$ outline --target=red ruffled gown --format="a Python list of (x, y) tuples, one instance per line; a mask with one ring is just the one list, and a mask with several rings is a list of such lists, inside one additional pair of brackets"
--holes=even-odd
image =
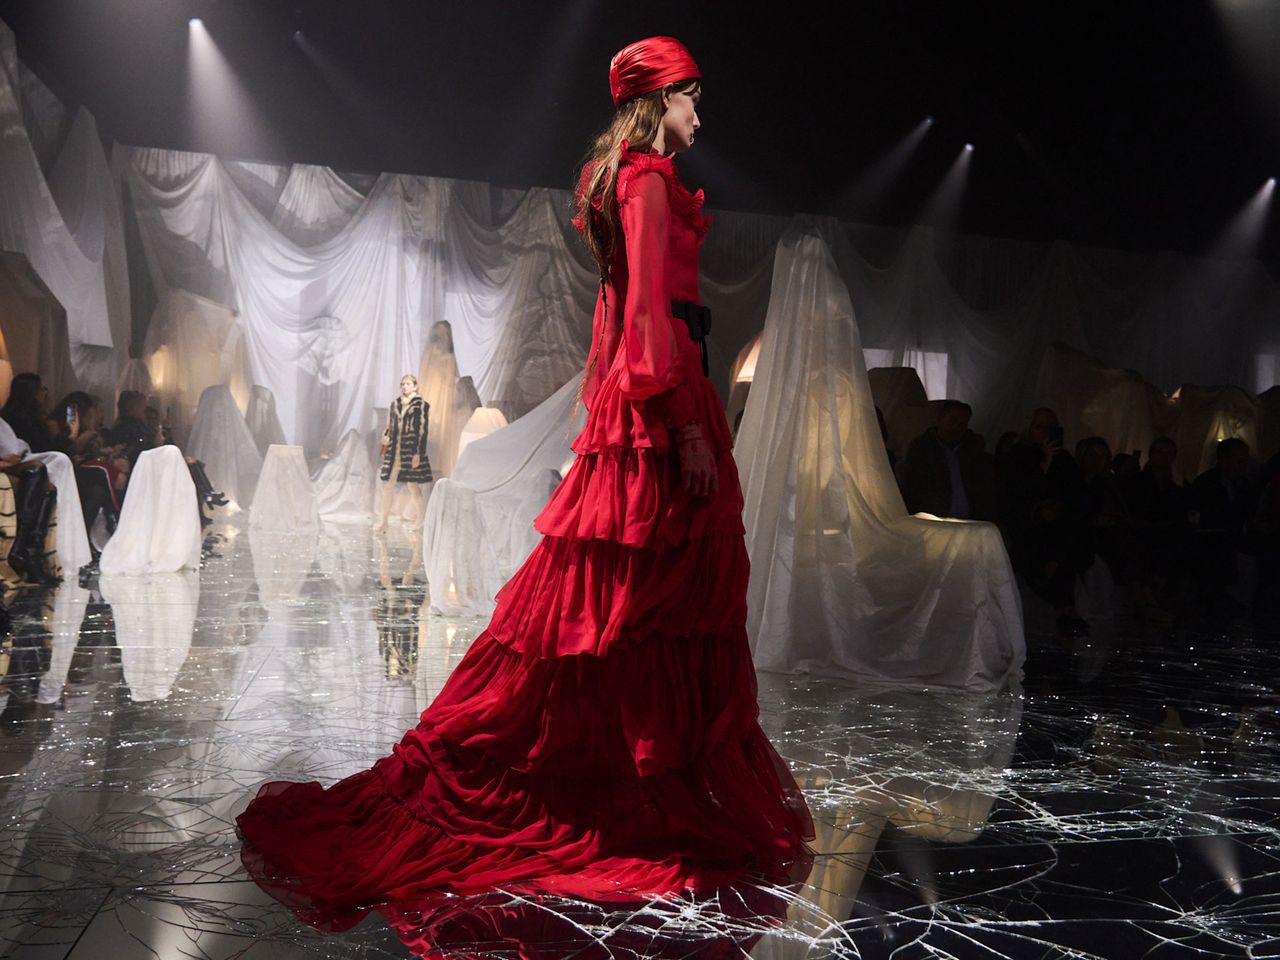
[[(586, 427), (572, 445), (579, 457), (535, 524), (544, 539), (498, 595), (495, 613), (415, 728), (370, 769), (326, 788), (317, 783), (268, 782), (238, 820), (245, 865), (254, 879), (308, 923), (327, 930), (346, 929), (375, 907), (392, 919), (417, 912), (445, 893), (472, 893), (498, 887), (603, 899), (700, 890), (753, 877), (785, 882), (803, 858), (813, 828), (800, 790), (758, 725), (755, 678), (745, 628), (748, 573), (740, 489), (722, 404), (701, 369), (699, 348), (671, 312), (672, 299), (698, 301), (698, 249), (709, 222), (701, 213), (702, 196), (685, 190), (669, 157), (625, 150), (618, 174), (616, 218), (622, 227), (610, 281), (596, 307)], [(672, 429), (696, 420), (717, 459), (719, 485), (714, 496), (693, 498), (683, 491)]]

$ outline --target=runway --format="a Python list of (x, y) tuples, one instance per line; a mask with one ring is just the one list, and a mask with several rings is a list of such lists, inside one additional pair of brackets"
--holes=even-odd
[[(865, 689), (831, 679), (760, 674), (761, 721), (805, 789), (818, 824), (814, 870), (800, 887), (642, 908), (608, 908), (503, 895), (456, 907), (486, 918), (469, 955), (516, 956), (521, 942), (548, 956), (714, 956), (734, 942), (758, 958), (1280, 957), (1277, 888), (1277, 637), (1240, 622), (1202, 622), (1158, 637), (1120, 625), (1085, 638), (1063, 638), (1031, 618), (1027, 677), (1021, 688), (981, 697), (939, 691)], [(400, 528), (379, 542), (364, 528), (325, 526), (318, 536), (260, 538), (228, 528), (199, 573), (107, 581), (11, 598), (16, 630), (4, 649), (0, 754), (0, 955), (28, 958), (404, 957), (409, 949), (375, 917), (346, 934), (321, 938), (245, 879), (232, 822), (261, 781), (276, 777), (333, 781), (362, 769), (385, 752), (434, 696), (484, 623), (431, 616), (418, 553)]]

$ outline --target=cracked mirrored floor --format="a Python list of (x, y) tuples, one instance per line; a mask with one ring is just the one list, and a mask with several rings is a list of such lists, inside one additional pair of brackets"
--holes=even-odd
[(1277, 638), (1241, 623), (1180, 626), (1161, 636), (1116, 631), (1073, 640), (1034, 630), (1024, 688), (981, 697), (926, 691), (874, 691), (824, 679), (760, 675), (761, 721), (806, 791), (818, 825), (813, 867), (805, 881), (786, 889), (733, 888), (702, 899), (604, 905), (502, 893), (451, 900), (426, 916), (366, 921), (348, 933), (326, 937), (304, 927), (244, 877), (233, 822), (263, 780), (280, 778), (333, 781), (365, 768), (414, 724), (483, 624), (428, 616), (419, 560), (399, 530), (381, 544), (361, 528), (325, 528), (318, 535), (263, 539), (230, 530), (200, 573), (114, 579), (7, 597), (16, 626), (0, 653), (0, 955), (37, 958), (406, 957), (723, 957), (1066, 958), (1280, 957), (1280, 830), (1277, 826)]

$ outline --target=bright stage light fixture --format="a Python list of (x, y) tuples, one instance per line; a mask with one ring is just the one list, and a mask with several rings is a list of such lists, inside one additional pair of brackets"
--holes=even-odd
[(189, 27), (194, 28), (203, 27), (203, 19), (196, 17), (198, 18), (191, 18), (189, 21)]
[(971, 153), (974, 149), (974, 145), (971, 143), (965, 143), (964, 150)]

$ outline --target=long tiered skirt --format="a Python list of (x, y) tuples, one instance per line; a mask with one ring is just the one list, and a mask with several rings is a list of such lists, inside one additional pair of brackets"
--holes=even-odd
[(237, 821), (243, 841), (243, 862), (254, 879), (308, 923), (326, 930), (344, 930), (374, 908), (391, 918), (420, 912), (441, 895), (504, 888), (602, 900), (703, 890), (752, 878), (784, 883), (804, 856), (812, 825), (799, 788), (757, 723), (756, 683), (745, 630), (748, 566), (741, 525), (741, 495), (731, 453), (717, 442), (720, 488), (713, 497), (689, 498), (680, 487), (677, 459), (662, 448), (586, 447), (537, 523), (545, 537), (498, 596), (495, 614), (414, 728), (371, 768), (326, 788), (317, 783), (268, 782)]

